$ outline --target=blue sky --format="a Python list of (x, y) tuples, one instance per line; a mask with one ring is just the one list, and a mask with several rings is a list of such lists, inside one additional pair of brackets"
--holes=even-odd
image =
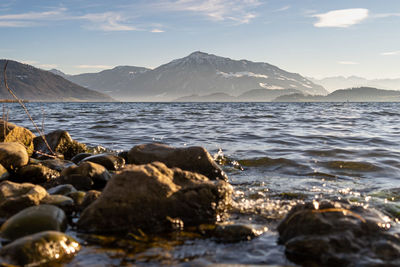
[(355, 75), (371, 78), (389, 78), (400, 77), (400, 0), (394, 0), (230, 0), (140, 0), (136, 1), (120, 0), (107, 1), (103, 0), (1, 0), (0, 5), (0, 57), (24, 62), (45, 69), (56, 68), (70, 74), (98, 71), (120, 65), (143, 66), (153, 68), (174, 59), (183, 57), (197, 50), (235, 59), (245, 59), (270, 63), (286, 70), (317, 78), (338, 75)]

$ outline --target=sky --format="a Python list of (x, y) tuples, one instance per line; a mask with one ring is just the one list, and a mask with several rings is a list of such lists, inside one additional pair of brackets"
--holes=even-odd
[(44, 69), (55, 68), (69, 74), (95, 72), (121, 65), (127, 65), (154, 68), (175, 59), (184, 57), (195, 51), (200, 51), (234, 59), (242, 59), (273, 64), (285, 70), (309, 77), (320, 78), (334, 76), (359, 76), (367, 78), (400, 78), (400, 0), (216, 0), (81, 0), (0, 0), (0, 58), (12, 59)]

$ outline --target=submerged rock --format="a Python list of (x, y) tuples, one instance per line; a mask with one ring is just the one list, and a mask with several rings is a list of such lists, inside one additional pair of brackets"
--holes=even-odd
[(41, 266), (45, 265), (49, 266), (53, 263), (64, 262), (72, 258), (80, 249), (80, 244), (73, 238), (60, 232), (54, 231), (44, 231), (39, 233), (20, 238), (9, 244), (1, 248), (0, 255), (2, 263), (24, 266)]
[(22, 184), (5, 181), (0, 184), (0, 217), (8, 217), (28, 207), (33, 206), (39, 205), (42, 199), (48, 195), (47, 191), (41, 186), (35, 185), (28, 183), (22, 183)]
[(15, 171), (16, 169), (28, 164), (29, 158), (27, 151), (24, 146), (18, 143), (14, 142), (10, 143), (0, 143), (0, 164), (9, 171)]
[(0, 119), (0, 142), (16, 142), (22, 145), (26, 148), (28, 155), (32, 155), (34, 148), (33, 140), (35, 136), (31, 131), (27, 129), (8, 122)]
[(103, 154), (98, 154), (87, 157), (86, 157), (77, 165), (80, 165), (85, 162), (90, 162), (98, 164), (103, 166), (108, 170), (115, 171), (120, 169), (124, 167), (125, 163), (124, 159), (111, 153), (101, 153)]
[(140, 229), (146, 232), (156, 233), (166, 231), (171, 231), (171, 221), (180, 220), (187, 226), (192, 226), (207, 223), (214, 223), (222, 218), (230, 204), (232, 189), (230, 185), (224, 181), (212, 182), (205, 176), (176, 168), (170, 169), (160, 162), (156, 162), (146, 165), (128, 165), (112, 177), (97, 200), (84, 210), (78, 222), (78, 230), (101, 233), (124, 233)]
[(376, 210), (355, 206), (345, 203), (324, 201), (320, 203), (315, 202), (297, 205), (290, 211), (278, 227), (279, 235), (279, 242), (286, 246), (286, 254), (288, 258), (294, 262), (302, 265), (345, 266), (364, 266), (372, 264), (389, 266), (395, 266), (400, 264), (400, 238), (387, 232), (391, 226), (389, 218)]
[(21, 182), (27, 182), (37, 184), (44, 183), (56, 178), (60, 175), (57, 171), (51, 169), (45, 166), (37, 164), (31, 164), (23, 167), (19, 169), (17, 173), (17, 177), (16, 181)]
[(227, 176), (226, 175), (217, 164), (207, 150), (202, 147), (175, 148), (163, 144), (154, 143), (152, 144), (144, 144), (133, 147), (128, 153), (128, 164), (145, 164), (157, 161), (162, 162), (170, 168), (175, 167), (185, 170), (202, 174), (212, 180), (218, 179), (227, 181)]
[[(57, 153), (61, 153), (65, 159), (70, 159), (74, 156), (80, 153), (88, 151), (86, 145), (80, 143), (72, 139), (68, 132), (61, 130), (56, 130), (44, 136), (46, 140), (53, 152)], [(34, 144), (35, 150), (39, 151), (46, 154), (52, 154), (49, 150), (42, 137), (39, 136), (34, 139)]]
[(1, 237), (8, 240), (14, 240), (18, 238), (33, 234), (44, 231), (51, 230), (59, 231), (64, 232), (67, 226), (67, 219), (65, 214), (63, 210), (55, 206), (51, 205), (40, 205), (38, 206), (30, 207), (23, 210), (9, 218), (1, 227)]

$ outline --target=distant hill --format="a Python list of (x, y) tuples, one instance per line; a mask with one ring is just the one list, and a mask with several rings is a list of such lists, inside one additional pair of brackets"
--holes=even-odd
[[(167, 101), (186, 96), (195, 95), (208, 95), (218, 93), (222, 93), (233, 96), (238, 96), (251, 89), (267, 89), (271, 90), (294, 89), (307, 94), (315, 94), (324, 95), (328, 93), (323, 87), (312, 82), (298, 74), (288, 72), (267, 63), (261, 63), (244, 60), (235, 60), (201, 52), (194, 52), (186, 57), (177, 59), (152, 70), (136, 67), (132, 76), (126, 75), (127, 71), (120, 66), (115, 69), (94, 74), (88, 74), (65, 76), (69, 80), (89, 88), (111, 93), (113, 97), (126, 101)], [(121, 78), (116, 71), (119, 67), (126, 77)]]
[(396, 79), (371, 79), (371, 80), (360, 77), (354, 76), (347, 77), (339, 76), (334, 77), (329, 77), (321, 79), (307, 78), (315, 83), (321, 85), (330, 92), (340, 89), (345, 88), (368, 87), (379, 88), (387, 90), (400, 90), (400, 78)]
[(337, 90), (333, 92), (326, 96), (314, 96), (306, 95), (299, 93), (281, 96), (275, 99), (276, 102), (348, 102), (400, 102), (400, 91), (390, 90), (384, 90), (375, 88), (367, 87), (358, 87), (360, 88), (343, 89)]
[[(82, 87), (50, 72), (39, 69), (32, 66), (13, 61), (9, 61), (7, 68), (7, 79), (9, 86), (20, 99), (35, 101), (115, 101), (109, 96), (99, 92)], [(3, 76), (3, 71), (6, 60), (0, 60), (0, 69), (1, 73), (0, 78), (0, 99), (10, 99), (12, 97), (5, 87)]]
[(205, 96), (194, 95), (177, 98), (178, 99), (173, 100), (173, 102), (236, 102), (237, 98), (224, 93), (212, 93), (214, 94), (204, 95)]
[(58, 70), (54, 69), (49, 71), (53, 73), (62, 76), (70, 81), (80, 85), (84, 87), (103, 92), (112, 95), (116, 96), (123, 92), (131, 90), (132, 82), (138, 75), (142, 74), (150, 69), (145, 68), (141, 67), (127, 66), (119, 66), (109, 70), (105, 70), (97, 73), (87, 73), (76, 75), (68, 75)]

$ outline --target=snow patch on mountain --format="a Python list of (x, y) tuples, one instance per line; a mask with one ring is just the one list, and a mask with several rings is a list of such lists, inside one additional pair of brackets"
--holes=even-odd
[(247, 76), (248, 77), (262, 78), (267, 79), (269, 78), (269, 76), (262, 74), (258, 74), (251, 72), (238, 72), (234, 73), (230, 72), (231, 73), (227, 73), (220, 71), (218, 71), (217, 74), (222, 76), (226, 78), (238, 78)]

